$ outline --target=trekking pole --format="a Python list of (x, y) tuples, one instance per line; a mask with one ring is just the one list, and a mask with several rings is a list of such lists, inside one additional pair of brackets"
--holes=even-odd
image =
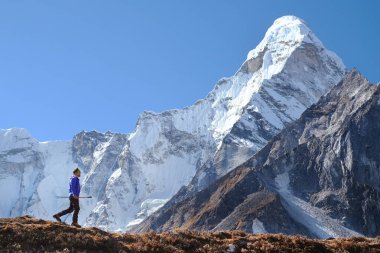
[[(57, 198), (69, 198), (71, 197), (57, 196)], [(78, 197), (81, 198), (92, 198), (92, 196), (86, 196), (84, 197)]]
[(65, 224), (66, 224), (66, 221), (68, 217), (72, 215), (72, 213), (71, 213), (67, 215), (66, 216), (62, 223)]

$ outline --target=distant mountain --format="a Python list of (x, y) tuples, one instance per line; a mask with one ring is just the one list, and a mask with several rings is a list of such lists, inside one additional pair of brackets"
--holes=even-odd
[(169, 199), (176, 195), (167, 205), (171, 205), (200, 191), (256, 153), (276, 134), (287, 125), (298, 118), (304, 110), (314, 103), (342, 79), (345, 69), (344, 65), (336, 55), (327, 50), (302, 20), (293, 16), (286, 16), (276, 20), (258, 46), (249, 53), (244, 63), (232, 77), (221, 79), (207, 97), (184, 109), (172, 110), (161, 113), (144, 112), (138, 120), (135, 131), (130, 134), (83, 132), (77, 134), (71, 141), (41, 143), (31, 137), (26, 130), (18, 129), (0, 130), (0, 184), (6, 203), (0, 207), (0, 216), (4, 217), (28, 214), (48, 218), (68, 203), (55, 196), (67, 194), (67, 181), (74, 166), (78, 166), (83, 169), (82, 181), (84, 194), (92, 195), (94, 199), (81, 201), (81, 209), (80, 222), (90, 226), (95, 226), (109, 230), (125, 230), (138, 223), (162, 206)]
[(354, 69), (336, 86), (316, 104), (307, 109), (298, 120), (288, 126), (276, 136), (262, 149), (249, 160), (200, 192), (171, 206), (167, 205), (140, 224), (136, 231), (146, 231), (151, 229), (162, 231), (176, 228), (202, 230), (243, 230), (249, 232), (258, 232), (300, 234), (321, 238), (355, 236), (362, 234), (373, 237), (380, 233), (380, 155), (380, 84), (371, 84)]

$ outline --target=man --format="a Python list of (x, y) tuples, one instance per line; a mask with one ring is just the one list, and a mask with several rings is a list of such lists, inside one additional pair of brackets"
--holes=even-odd
[(78, 219), (79, 209), (80, 211), (79, 203), (80, 187), (79, 178), (81, 174), (81, 171), (77, 168), (73, 170), (73, 175), (70, 179), (69, 188), (69, 194), (70, 204), (69, 208), (58, 213), (52, 216), (59, 222), (62, 222), (60, 218), (61, 216), (65, 215), (74, 211), (72, 225), (76, 227), (81, 227), (78, 223)]

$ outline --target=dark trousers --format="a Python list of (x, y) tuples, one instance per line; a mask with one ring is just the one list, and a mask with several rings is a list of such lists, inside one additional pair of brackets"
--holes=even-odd
[(57, 215), (61, 217), (61, 216), (65, 215), (74, 211), (73, 218), (73, 223), (78, 223), (78, 216), (80, 208), (79, 205), (79, 199), (75, 199), (74, 197), (70, 196), (70, 204), (69, 208), (58, 213)]

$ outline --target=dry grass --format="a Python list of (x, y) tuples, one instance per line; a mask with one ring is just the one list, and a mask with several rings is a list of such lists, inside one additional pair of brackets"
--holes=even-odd
[(204, 232), (181, 230), (158, 234), (152, 232), (140, 234), (127, 234), (108, 233), (95, 228), (77, 228), (53, 222), (37, 219), (27, 216), (10, 219), (0, 219), (0, 252), (229, 252), (234, 249), (234, 252), (357, 252), (380, 252), (380, 238), (349, 238), (326, 240), (314, 240), (299, 236), (289, 236), (278, 234), (249, 234), (240, 231)]

